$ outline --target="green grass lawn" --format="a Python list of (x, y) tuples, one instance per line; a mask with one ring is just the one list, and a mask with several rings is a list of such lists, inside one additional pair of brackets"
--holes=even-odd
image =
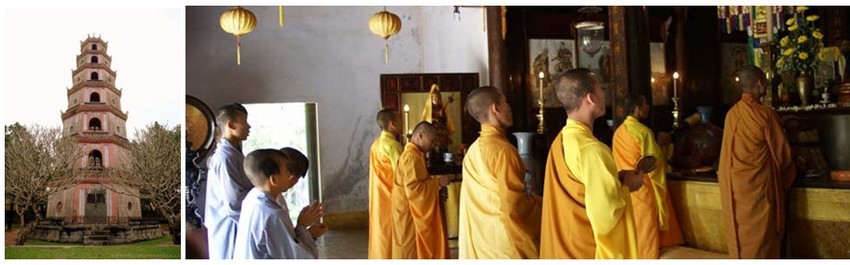
[(125, 245), (119, 245), (117, 246), (78, 246), (34, 247), (5, 247), (6, 259), (180, 259), (180, 245), (165, 246)]
[(22, 246), (6, 247), (5, 249), (6, 259), (180, 259), (180, 245), (170, 245), (171, 237), (167, 235), (160, 239), (137, 242), (123, 245), (107, 246), (86, 246), (79, 244), (66, 244), (35, 240), (27, 240), (26, 245)]

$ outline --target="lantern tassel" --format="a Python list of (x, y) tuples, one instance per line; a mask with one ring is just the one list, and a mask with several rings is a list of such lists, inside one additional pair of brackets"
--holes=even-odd
[(283, 13), (283, 7), (281, 6), (279, 6), (279, 27), (283, 27), (284, 26)]
[(238, 35), (237, 38), (237, 65), (241, 65), (241, 39)]
[(388, 43), (389, 42), (385, 41), (385, 64), (388, 64), (388, 52), (389, 46), (388, 48)]
[(487, 30), (487, 8), (488, 7), (484, 6), (482, 8), (482, 31), (486, 32)]

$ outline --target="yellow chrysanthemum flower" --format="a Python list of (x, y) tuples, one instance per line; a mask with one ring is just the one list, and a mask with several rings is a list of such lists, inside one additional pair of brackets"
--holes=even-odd
[(791, 26), (787, 29), (790, 31), (794, 31), (798, 29), (798, 27), (796, 24)]
[(783, 55), (788, 56), (792, 55), (795, 51), (796, 50), (792, 48), (788, 48), (790, 49), (787, 49), (783, 51)]
[(784, 58), (780, 58), (777, 62), (777, 64), (776, 62), (777, 67), (781, 67), (784, 63)]
[(783, 51), (783, 55), (789, 56), (795, 52), (795, 49), (791, 48), (787, 49)]
[(798, 6), (796, 9), (797, 12), (802, 12), (808, 10), (809, 8), (805, 6)]
[(809, 15), (811, 16), (807, 16), (806, 19), (808, 21), (815, 21), (819, 19), (819, 16), (815, 15)]
[(804, 60), (808, 58), (808, 53), (806, 52), (802, 52), (797, 56), (801, 59)]
[(822, 61), (826, 61), (828, 58), (827, 59), (827, 54), (822, 52), (821, 51), (818, 55), (818, 59)]
[(786, 22), (786, 25), (791, 26), (793, 24), (795, 24), (796, 20), (796, 18), (795, 17), (791, 17), (793, 18), (789, 18)]
[(784, 37), (780, 40), (780, 46), (783, 47), (787, 46), (789, 42), (788, 36)]
[(823, 38), (823, 34), (822, 33), (818, 31), (814, 31), (812, 34), (812, 35), (814, 38), (819, 40)]
[(801, 44), (806, 42), (807, 40), (808, 42), (808, 37), (806, 36), (801, 36), (799, 37), (798, 38), (796, 42)]

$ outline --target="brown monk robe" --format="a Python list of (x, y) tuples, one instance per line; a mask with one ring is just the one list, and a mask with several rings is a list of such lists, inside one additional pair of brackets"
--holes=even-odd
[[(544, 185), (544, 194), (560, 190), (560, 192), (575, 191), (576, 196), (567, 196), (570, 202), (553, 208), (558, 212), (553, 215), (568, 216), (573, 222), (573, 230), (565, 226), (559, 230), (564, 232), (560, 240), (551, 240), (557, 244), (547, 244), (541, 245), (541, 258), (552, 258), (591, 259), (595, 258), (595, 252), (596, 244), (593, 236), (593, 232), (584, 207), (584, 186), (578, 181), (570, 177), (564, 160), (563, 135), (559, 133), (551, 145), (545, 169), (546, 175), (546, 180), (563, 180), (559, 185)], [(548, 221), (548, 211), (544, 211), (545, 215), (542, 223), (552, 223), (546, 227), (556, 225), (560, 223)], [(554, 238), (548, 233), (542, 233), (540, 238)], [(544, 207), (549, 206), (548, 202)], [(562, 240), (568, 238), (570, 240)], [(555, 253), (563, 255), (555, 255)]]
[(759, 98), (763, 93), (767, 84), (764, 73), (758, 68), (753, 66), (745, 66), (737, 71), (743, 93), (741, 99), (727, 113), (718, 171), (728, 250), (730, 258), (780, 258), (780, 248), (785, 232), (785, 210), (786, 196), (795, 178), (795, 170), (791, 158), (790, 148), (783, 133), (777, 114), (767, 106), (761, 105)]

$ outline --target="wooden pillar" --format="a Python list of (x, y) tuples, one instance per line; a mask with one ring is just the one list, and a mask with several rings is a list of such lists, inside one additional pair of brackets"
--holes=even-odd
[(497, 6), (488, 6), (482, 11), (486, 13), (488, 48), (489, 81), (489, 85), (500, 89), (504, 92), (507, 92), (507, 78), (508, 76), (506, 71), (507, 59), (505, 45), (505, 41), (503, 37), (503, 21), (504, 19), (502, 9), (505, 7)]
[[(529, 106), (528, 92), (525, 84), (529, 80), (525, 80), (528, 69), (526, 24), (527, 22), (524, 8), (518, 7), (505, 7), (505, 17), (501, 18), (505, 20), (505, 39), (501, 42), (501, 32), (499, 32), (499, 45), (504, 45), (502, 49), (505, 50), (511, 49), (511, 53), (502, 53), (501, 69), (504, 77), (504, 87), (500, 87), (505, 94), (508, 101), (513, 110), (513, 118), (514, 124), (512, 128), (513, 131), (534, 131), (537, 127), (537, 120), (533, 117), (537, 112), (533, 106)], [(490, 76), (491, 80), (498, 75), (493, 72), (495, 69), (491, 55), (490, 62)], [(490, 36), (495, 36), (488, 33), (488, 44), (492, 47), (487, 49), (493, 50)], [(503, 27), (500, 22), (499, 27)]]
[(630, 93), (637, 93), (644, 96), (648, 100), (652, 100), (652, 92), (650, 82), (651, 75), (649, 49), (649, 27), (648, 14), (645, 7), (631, 7), (613, 6), (609, 8), (610, 34), (609, 38), (611, 47), (611, 88), (614, 92), (609, 94), (616, 128), (629, 113), (623, 109), (622, 103), (625, 96)]
[(680, 110), (680, 120), (694, 113), (697, 106), (720, 104), (721, 100), (720, 85), (717, 77), (720, 76), (720, 67), (718, 58), (720, 30), (716, 19), (716, 7), (675, 7), (674, 11), (676, 64), (673, 71), (678, 71), (680, 78), (678, 92), (681, 99)]
[(818, 13), (822, 14), (823, 19), (815, 24), (820, 27), (825, 34), (823, 42), (825, 46), (839, 46), (841, 42), (848, 39), (847, 32), (848, 23), (850, 23), (850, 19), (848, 19), (847, 14), (848, 13), (846, 8), (833, 8), (819, 7)]

